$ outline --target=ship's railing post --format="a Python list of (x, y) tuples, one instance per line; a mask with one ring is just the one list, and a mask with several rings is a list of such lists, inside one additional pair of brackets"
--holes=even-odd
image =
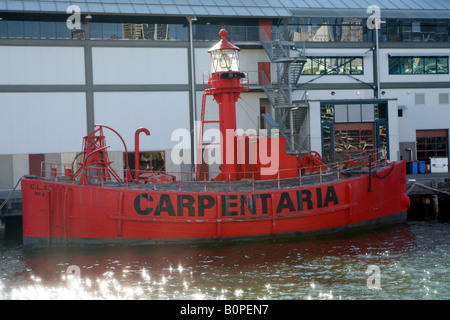
[(181, 191), (181, 173), (180, 171), (178, 177), (179, 175), (178, 183), (179, 181), (179, 189), (177, 190)]
[(207, 189), (206, 184), (206, 174), (204, 174), (204, 191), (206, 192)]
[(254, 176), (254, 172), (252, 172), (252, 190), (255, 191), (255, 183)]
[(320, 184), (322, 184), (322, 168), (320, 165), (319, 170), (319, 176)]
[(301, 188), (301, 171), (303, 170), (299, 169), (299, 185)]
[(278, 189), (280, 189), (280, 175), (278, 170), (278, 175), (277, 173), (278, 177), (277, 181), (278, 185)]

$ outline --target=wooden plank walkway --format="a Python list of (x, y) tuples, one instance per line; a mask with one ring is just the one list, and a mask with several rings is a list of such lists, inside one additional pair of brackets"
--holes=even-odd
[(438, 195), (442, 194), (450, 195), (450, 173), (427, 173), (423, 174), (407, 174), (407, 188), (409, 196), (432, 195)]

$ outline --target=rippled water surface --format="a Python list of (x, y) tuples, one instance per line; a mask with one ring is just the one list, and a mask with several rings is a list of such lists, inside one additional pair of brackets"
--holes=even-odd
[(450, 266), (450, 224), (443, 222), (412, 222), (403, 225), (380, 231), (324, 240), (296, 241), (281, 243), (257, 243), (209, 247), (160, 247), (118, 248), (41, 252), (24, 252), (20, 242), (8, 242), (0, 239), (0, 299), (165, 299), (190, 300), (209, 299), (243, 300), (252, 299), (291, 300), (309, 299), (318, 300), (387, 299), (450, 300), (450, 276), (446, 269)]

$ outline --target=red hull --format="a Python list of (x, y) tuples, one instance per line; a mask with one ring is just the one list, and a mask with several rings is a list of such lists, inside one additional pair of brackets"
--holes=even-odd
[(130, 244), (166, 243), (176, 241), (183, 243), (237, 239), (250, 239), (256, 236), (278, 236), (325, 233), (386, 221), (405, 220), (410, 201), (406, 193), (405, 161), (377, 171), (378, 177), (365, 175), (322, 184), (294, 188), (239, 192), (201, 192), (161, 191), (88, 185), (28, 178), (22, 179), (24, 245), (45, 247), (111, 243)]

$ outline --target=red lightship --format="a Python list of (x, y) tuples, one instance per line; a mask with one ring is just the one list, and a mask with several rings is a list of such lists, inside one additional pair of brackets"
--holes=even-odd
[[(220, 144), (221, 158), (220, 174), (213, 181), (207, 181), (207, 175), (198, 164), (195, 181), (181, 181), (176, 174), (139, 171), (138, 164), (133, 175), (128, 169), (122, 178), (110, 165), (103, 129), (114, 130), (102, 125), (84, 139), (83, 150), (74, 161), (73, 166), (65, 169), (63, 175), (59, 175), (56, 168), (49, 177), (26, 176), (22, 178), (23, 232), (25, 247), (60, 247), (114, 244), (134, 245), (176, 243), (205, 243), (298, 237), (343, 232), (405, 221), (409, 202), (406, 192), (406, 170), (404, 161), (394, 162), (381, 161), (378, 154), (339, 164), (325, 164), (317, 153), (311, 151), (302, 157), (287, 154), (285, 138), (276, 135), (236, 134), (236, 104), (241, 92), (248, 89), (244, 82), (246, 75), (239, 71), (237, 55), (240, 49), (226, 40), (226, 31), (221, 29), (222, 40), (211, 49), (212, 72), (203, 99), (198, 157), (203, 155), (203, 125), (211, 121), (205, 121), (205, 97), (211, 94), (219, 105)], [(135, 136), (135, 160), (139, 154), (139, 133), (151, 134), (146, 128), (139, 128)]]

